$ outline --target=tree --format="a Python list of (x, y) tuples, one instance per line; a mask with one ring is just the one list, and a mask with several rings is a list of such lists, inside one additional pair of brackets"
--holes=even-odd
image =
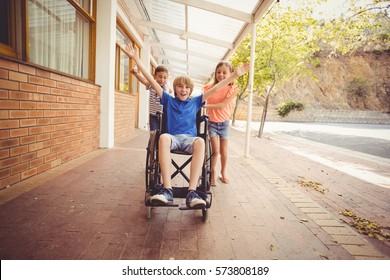
[[(312, 9), (308, 5), (298, 10), (290, 9), (285, 10), (279, 9), (276, 4), (260, 23), (257, 26), (255, 67), (254, 84), (254, 92), (258, 94), (265, 93), (265, 101), (259, 133), (257, 137), (261, 137), (266, 117), (269, 98), (271, 98), (277, 85), (296, 75), (303, 74), (311, 74), (307, 69), (305, 65), (319, 48), (317, 44), (317, 21), (310, 16)], [(249, 60), (250, 50), (250, 34), (238, 48), (232, 59), (233, 66), (240, 61)], [(244, 86), (247, 82), (248, 77), (246, 76), (237, 81), (239, 86)], [(237, 99), (244, 98), (248, 94), (243, 93), (237, 97)]]

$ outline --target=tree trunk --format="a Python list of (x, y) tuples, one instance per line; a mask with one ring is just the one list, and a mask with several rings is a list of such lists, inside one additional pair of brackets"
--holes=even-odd
[(235, 126), (236, 120), (236, 113), (237, 115), (239, 105), (241, 101), (242, 100), (237, 97), (236, 100), (236, 104), (233, 111), (232, 122), (232, 126)]
[(261, 119), (260, 127), (258, 133), (258, 138), (262, 138), (264, 126), (266, 118), (268, 108), (269, 98), (270, 95), (268, 93), (267, 95), (264, 106)]

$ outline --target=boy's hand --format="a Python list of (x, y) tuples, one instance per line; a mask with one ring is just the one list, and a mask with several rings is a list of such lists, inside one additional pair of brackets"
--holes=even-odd
[(136, 56), (136, 52), (134, 48), (129, 44), (130, 45), (127, 45), (125, 49), (129, 56), (132, 58)]
[(131, 74), (136, 75), (138, 74), (137, 68), (132, 68), (130, 71)]
[(236, 68), (235, 74), (236, 72), (237, 77), (239, 77), (243, 75), (249, 70), (250, 66), (249, 62), (244, 64), (240, 63)]

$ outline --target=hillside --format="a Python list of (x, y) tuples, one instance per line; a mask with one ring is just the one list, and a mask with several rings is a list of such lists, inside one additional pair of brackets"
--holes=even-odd
[(347, 56), (329, 57), (325, 55), (319, 55), (319, 63), (308, 67), (318, 79), (318, 82), (309, 77), (302, 77), (293, 79), (285, 83), (277, 89), (277, 93), (271, 100), (270, 105), (270, 109), (275, 109), (281, 102), (289, 100), (296, 102), (301, 102), (308, 108), (350, 110), (370, 110), (375, 111), (390, 112), (390, 51), (377, 53), (375, 52), (354, 54), (353, 56)]

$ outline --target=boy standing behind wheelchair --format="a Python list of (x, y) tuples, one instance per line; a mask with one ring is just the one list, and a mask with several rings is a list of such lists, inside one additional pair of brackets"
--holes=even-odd
[[(158, 129), (159, 123), (157, 115), (157, 112), (163, 112), (163, 107), (160, 102), (160, 98), (155, 91), (151, 86), (151, 85), (143, 76), (139, 74), (136, 68), (132, 68), (130, 72), (132, 74), (144, 85), (145, 85), (147, 90), (149, 90), (149, 127), (150, 133)], [(156, 82), (160, 85), (165, 92), (171, 93), (167, 82), (169, 73), (167, 67), (160, 65), (155, 68), (154, 74), (154, 78)]]
[(230, 83), (245, 73), (249, 68), (248, 64), (237, 67), (236, 72), (226, 79), (217, 84), (202, 95), (189, 98), (194, 88), (194, 83), (188, 76), (177, 76), (173, 82), (173, 88), (175, 97), (170, 96), (167, 92), (164, 92), (160, 85), (156, 82), (146, 68), (141, 62), (132, 46), (130, 44), (125, 48), (129, 55), (135, 62), (143, 75), (160, 98), (166, 112), (166, 129), (167, 133), (162, 134), (159, 139), (159, 143), (158, 153), (163, 183), (163, 187), (159, 193), (151, 197), (151, 203), (162, 204), (173, 203), (173, 194), (172, 190), (170, 169), (171, 165), (171, 151), (181, 151), (192, 155), (192, 159), (190, 169), (190, 177), (188, 191), (186, 198), (186, 205), (190, 208), (201, 208), (207, 204), (199, 195), (196, 190), (204, 161), (205, 145), (203, 138), (197, 136), (196, 117), (197, 113), (202, 107), (207, 99), (214, 93)]

